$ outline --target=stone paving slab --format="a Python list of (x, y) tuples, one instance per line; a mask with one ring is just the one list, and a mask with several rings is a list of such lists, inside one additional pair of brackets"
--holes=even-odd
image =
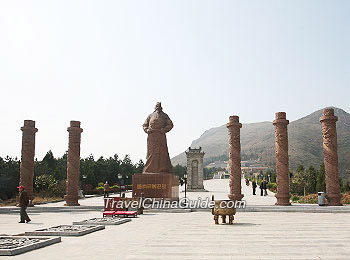
[(25, 232), (25, 235), (30, 236), (81, 236), (97, 231), (101, 230), (105, 228), (103, 225), (59, 225), (61, 226), (56, 226), (48, 228)]
[(61, 237), (48, 238), (46, 237), (40, 237), (18, 236), (0, 236), (0, 256), (11, 256), (20, 254), (40, 248), (57, 243), (61, 242)]

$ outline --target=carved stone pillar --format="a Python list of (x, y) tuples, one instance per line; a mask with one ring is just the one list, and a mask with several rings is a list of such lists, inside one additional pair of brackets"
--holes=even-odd
[[(24, 125), (25, 126), (21, 127), (22, 133), (22, 149), (21, 153), (20, 176), (20, 185), (24, 186), (28, 194), (31, 203), (33, 199), (33, 187), (34, 167), (35, 145), (35, 133), (39, 130), (35, 126), (35, 121), (29, 120), (24, 120)], [(32, 202), (31, 204), (28, 206), (32, 206)]]
[(69, 133), (69, 145), (68, 149), (67, 168), (66, 194), (65, 197), (66, 202), (65, 206), (79, 206), (78, 200), (79, 180), (80, 158), (80, 152), (81, 134), (84, 130), (80, 128), (80, 121), (71, 121), (70, 126), (67, 130)]
[(234, 200), (240, 200), (245, 196), (241, 192), (241, 156), (240, 151), (241, 153), (240, 140), (240, 129), (242, 125), (239, 121), (239, 116), (229, 116), (229, 123), (227, 123), (228, 132), (229, 138), (229, 158), (230, 180), (230, 194), (228, 195), (229, 199)]
[(276, 205), (290, 205), (290, 192), (289, 173), (289, 169), (288, 146), (288, 135), (287, 126), (289, 122), (286, 118), (286, 112), (277, 112), (275, 120), (272, 122), (275, 127), (275, 136), (276, 158), (277, 184), (277, 194), (275, 195), (277, 199)]
[(337, 143), (337, 139), (336, 122), (338, 119), (334, 114), (334, 109), (330, 108), (324, 108), (323, 111), (323, 116), (319, 119), (322, 124), (323, 143), (324, 157), (325, 170), (326, 186), (326, 197), (328, 201), (328, 205), (334, 206), (341, 205), (340, 201), (341, 197), (339, 180), (338, 171), (338, 164)]

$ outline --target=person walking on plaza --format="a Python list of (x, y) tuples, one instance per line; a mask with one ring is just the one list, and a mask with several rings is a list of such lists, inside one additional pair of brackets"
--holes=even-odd
[(257, 185), (255, 181), (255, 178), (252, 182), (253, 194), (254, 195), (256, 195), (256, 191)]
[(106, 181), (104, 185), (104, 196), (105, 198), (109, 196), (110, 187), (107, 181)]
[(20, 222), (18, 223), (23, 223), (27, 222), (27, 223), (31, 221), (31, 220), (26, 212), (26, 209), (29, 204), (29, 197), (27, 192), (24, 187), (25, 186), (20, 186), (16, 187), (19, 189), (19, 197), (20, 215)]

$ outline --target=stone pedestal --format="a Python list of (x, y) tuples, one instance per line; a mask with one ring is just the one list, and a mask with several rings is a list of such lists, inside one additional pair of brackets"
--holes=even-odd
[(286, 118), (286, 114), (287, 113), (283, 112), (276, 113), (276, 119), (272, 122), (275, 127), (275, 135), (276, 157), (277, 184), (277, 194), (275, 195), (277, 199), (276, 205), (284, 205), (282, 206), (290, 205), (290, 194), (289, 173), (289, 169), (288, 146), (288, 135), (287, 126), (289, 122)]
[(230, 181), (230, 193), (228, 196), (230, 200), (240, 200), (245, 196), (241, 192), (241, 156), (240, 151), (241, 153), (240, 138), (240, 129), (242, 125), (239, 121), (239, 116), (229, 116), (229, 123), (227, 123), (228, 132), (229, 138), (229, 159)]
[[(23, 133), (22, 134), (22, 149), (21, 153), (20, 176), (20, 185), (24, 186), (28, 194), (31, 203), (33, 199), (33, 187), (34, 167), (35, 145), (35, 133), (39, 130), (35, 126), (35, 121), (29, 120), (25, 120), (24, 125), (21, 129)], [(33, 206), (32, 203), (28, 206)]]
[(132, 177), (133, 193), (132, 197), (141, 197), (141, 193), (143, 193), (145, 198), (157, 198), (162, 199), (160, 198), (171, 200), (179, 200), (179, 182), (178, 177), (170, 173), (145, 173), (143, 174), (134, 174)]
[(334, 114), (334, 109), (330, 108), (325, 108), (327, 109), (323, 109), (323, 115), (320, 119), (322, 126), (323, 142), (324, 158), (326, 185), (326, 196), (329, 206), (335, 206), (342, 205), (340, 201), (341, 197), (339, 180), (338, 171), (338, 164), (337, 143), (337, 139), (336, 122), (338, 119)]
[(65, 197), (66, 202), (65, 206), (79, 206), (78, 199), (79, 181), (80, 159), (80, 152), (81, 134), (84, 130), (80, 128), (80, 121), (71, 121), (70, 126), (67, 130), (69, 133), (69, 145), (68, 149), (67, 168), (66, 194)]

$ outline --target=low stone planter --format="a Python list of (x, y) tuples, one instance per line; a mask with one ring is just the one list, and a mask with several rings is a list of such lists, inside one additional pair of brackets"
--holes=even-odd
[(81, 236), (100, 230), (105, 229), (105, 226), (101, 225), (59, 225), (61, 226), (57, 226), (45, 229), (37, 230), (29, 232), (25, 232), (25, 235), (32, 236)]
[(119, 225), (131, 221), (131, 219), (121, 218), (91, 218), (93, 219), (82, 220), (84, 221), (73, 222), (73, 225)]
[(61, 237), (55, 237), (51, 238), (45, 237), (39, 237), (17, 236), (0, 236), (0, 256), (9, 256), (21, 254), (30, 251), (44, 247), (50, 245), (61, 242)]

